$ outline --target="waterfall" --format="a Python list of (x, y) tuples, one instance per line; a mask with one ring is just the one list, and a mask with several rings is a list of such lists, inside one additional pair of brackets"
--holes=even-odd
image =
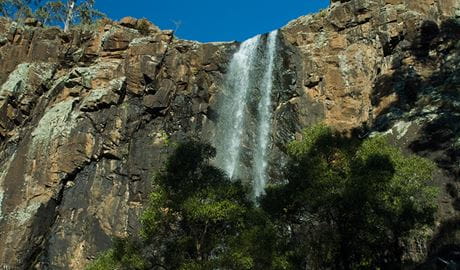
[[(215, 143), (217, 151), (216, 164), (221, 168), (233, 179), (246, 177), (252, 180), (254, 198), (262, 194), (267, 180), (268, 150), (271, 125), (271, 113), (272, 109), (271, 98), (273, 87), (273, 76), (275, 69), (276, 48), (278, 31), (273, 31), (266, 38), (259, 35), (242, 43), (239, 49), (232, 57), (225, 79), (224, 86), (219, 97), (217, 130)], [(242, 160), (243, 148), (247, 152), (243, 155), (247, 158)], [(242, 172), (245, 167), (247, 171), (246, 175)]]
[(264, 190), (266, 182), (267, 176), (266, 172), (268, 163), (267, 158), (267, 153), (271, 124), (271, 97), (273, 85), (273, 76), (274, 64), (276, 53), (277, 29), (269, 34), (267, 42), (267, 48), (268, 59), (265, 72), (263, 76), (261, 98), (258, 105), (258, 133), (255, 152), (254, 151), (253, 182), (253, 187), (254, 197), (258, 197)]
[(224, 87), (224, 95), (219, 110), (219, 115), (218, 130), (220, 134), (216, 145), (217, 153), (216, 159), (219, 166), (227, 173), (230, 178), (234, 177), (237, 170), (241, 148), (241, 142), (245, 117), (244, 110), (247, 105), (250, 82), (250, 74), (251, 68), (255, 59), (257, 49), (260, 42), (260, 36), (256, 36), (242, 43), (240, 48), (233, 56), (230, 63)]

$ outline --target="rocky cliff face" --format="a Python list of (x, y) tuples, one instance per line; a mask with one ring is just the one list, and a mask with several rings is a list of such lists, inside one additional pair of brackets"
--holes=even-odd
[(202, 44), (174, 39), (170, 31), (161, 31), (149, 24), (148, 35), (135, 29), (137, 21), (129, 19), (121, 23), (106, 22), (94, 31), (76, 31), (66, 34), (55, 28), (46, 29), (19, 26), (2, 20), (1, 75), (0, 106), (1, 110), (0, 131), (1, 143), (0, 188), (1, 208), (0, 262), (15, 268), (41, 267), (80, 269), (102, 248), (108, 247), (112, 235), (123, 235), (137, 226), (137, 217), (149, 188), (149, 182), (167, 154), (170, 137), (201, 136), (208, 121), (208, 108), (222, 78), (226, 61), (236, 44)]
[[(290, 100), (289, 104), (303, 126), (302, 119), (309, 119), (308, 114), (319, 112), (324, 122), (360, 137), (370, 136), (378, 132), (388, 134), (395, 145), (433, 160), (438, 166), (434, 184), (439, 186), (442, 193), (439, 199), (440, 209), (436, 228), (429, 232), (431, 239), (428, 243), (417, 238), (407, 247), (406, 260), (418, 262), (426, 260), (422, 267), (433, 269), (433, 261), (439, 256), (453, 259), (460, 250), (459, 232), (460, 224), (459, 208), (460, 150), (459, 146), (460, 132), (460, 42), (460, 1), (388, 1), (333, 1), (332, 7), (315, 15), (302, 17), (289, 23), (283, 30), (286, 40), (297, 49), (300, 70), (297, 74), (297, 91), (300, 97)], [(306, 106), (298, 101), (303, 97), (313, 104)]]
[[(94, 30), (76, 29), (66, 35), (58, 29), (19, 25), (3, 18), (0, 22), (0, 244), (0, 264), (15, 269), (81, 269), (100, 251), (108, 247), (112, 236), (123, 236), (139, 227), (137, 219), (150, 187), (150, 179), (161, 166), (175, 141), (190, 137), (209, 140), (215, 133), (216, 101), (230, 57), (238, 47), (237, 43), (200, 43), (175, 39), (171, 31), (162, 31), (146, 21), (127, 18), (119, 22), (105, 21)], [(285, 143), (298, 135), (302, 128), (316, 122), (323, 121), (341, 130), (361, 136), (382, 132), (389, 133), (395, 143), (405, 149), (433, 159), (439, 166), (435, 183), (441, 187), (439, 222), (429, 243), (415, 239), (406, 254), (411, 260), (422, 262), (426, 256), (454, 250), (460, 242), (458, 237), (460, 201), (457, 182), (460, 176), (460, 22), (460, 3), (455, 0), (352, 0), (333, 2), (330, 8), (319, 13), (294, 20), (280, 31), (280, 49), (282, 73), (275, 85), (272, 135), (273, 145), (272, 164), (281, 157)], [(276, 174), (276, 167), (269, 173)]]

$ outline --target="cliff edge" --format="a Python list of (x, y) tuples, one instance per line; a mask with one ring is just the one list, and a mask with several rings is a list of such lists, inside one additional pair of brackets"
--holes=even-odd
[[(217, 115), (215, 110), (216, 96), (221, 88), (229, 59), (238, 47), (238, 43), (201, 43), (176, 39), (171, 31), (163, 31), (147, 21), (127, 17), (119, 22), (103, 20), (91, 29), (77, 28), (66, 34), (57, 28), (43, 28), (32, 25), (22, 25), (0, 18), (0, 244), (0, 265), (16, 269), (81, 269), (101, 251), (109, 247), (112, 236), (123, 236), (139, 228), (138, 217), (150, 188), (150, 181), (172, 149), (173, 143), (187, 137), (209, 140), (215, 132)], [(405, 150), (430, 158), (439, 166), (435, 181), (443, 190), (439, 200), (440, 209), (430, 243), (414, 239), (413, 246), (407, 246), (407, 261), (419, 263), (440, 253), (459, 249), (460, 207), (459, 187), (460, 168), (460, 2), (453, 0), (352, 0), (333, 2), (328, 9), (292, 21), (280, 30), (283, 76), (276, 84), (272, 137), (276, 147), (271, 158), (273, 162), (283, 156), (284, 144), (299, 135), (303, 127), (322, 121), (340, 130), (363, 137), (378, 133), (388, 133), (394, 144)], [(277, 174), (275, 166), (270, 173)]]

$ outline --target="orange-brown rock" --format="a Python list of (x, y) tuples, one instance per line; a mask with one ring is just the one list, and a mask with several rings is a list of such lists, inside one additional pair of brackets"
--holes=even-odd
[[(222, 68), (235, 47), (230, 43), (208, 44), (191, 43), (174, 39), (171, 32), (155, 30), (154, 24), (147, 24), (152, 30), (148, 34), (107, 21), (93, 33), (75, 29), (67, 35), (57, 28), (38, 28), (17, 25), (0, 17), (0, 41), (0, 166), (0, 265), (14, 269), (37, 267), (80, 269), (100, 250), (107, 246), (114, 235), (123, 235), (139, 226), (137, 217), (141, 210), (141, 203), (149, 191), (149, 180), (165, 158), (167, 146), (163, 136), (199, 135), (200, 131), (193, 126), (206, 120), (206, 116), (192, 110), (184, 110), (186, 102), (199, 97), (192, 89), (203, 89), (208, 81), (219, 83), (222, 78)], [(210, 72), (209, 63), (220, 63)], [(47, 259), (43, 262), (40, 254), (46, 254)], [(178, 122), (194, 118), (193, 121)]]
[[(110, 246), (111, 237), (127, 235), (139, 228), (138, 218), (150, 188), (150, 180), (172, 149), (168, 141), (192, 137), (209, 140), (215, 132), (217, 94), (221, 89), (229, 60), (238, 43), (200, 43), (175, 39), (171, 31), (162, 31), (144, 20), (125, 18), (118, 23), (106, 19), (94, 32), (76, 29), (64, 34), (59, 28), (45, 28), (22, 25), (0, 18), (0, 244), (0, 264), (8, 269), (81, 269), (101, 251)], [(298, 18), (281, 29), (277, 64), (283, 75), (274, 81), (272, 137), (273, 149), (270, 158), (277, 165), (269, 173), (278, 176), (285, 144), (300, 135), (300, 131), (308, 125), (323, 121), (342, 131), (363, 137), (380, 132), (388, 134), (396, 145), (432, 159), (439, 167), (435, 181), (444, 190), (440, 197), (439, 224), (459, 216), (460, 202), (458, 180), (460, 176), (460, 103), (459, 99), (460, 33), (460, 3), (455, 0), (333, 0), (331, 7), (319, 13)], [(417, 263), (440, 250), (452, 235), (443, 233), (441, 224), (436, 240), (430, 244), (417, 238), (407, 248), (406, 260)]]

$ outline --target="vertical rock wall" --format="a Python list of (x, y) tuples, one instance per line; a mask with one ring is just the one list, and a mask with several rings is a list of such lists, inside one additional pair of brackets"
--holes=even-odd
[(209, 106), (220, 84), (227, 60), (236, 46), (231, 43), (218, 43), (202, 44), (174, 39), (171, 31), (161, 31), (152, 25), (147, 35), (136, 30), (136, 20), (125, 21), (120, 24), (106, 21), (93, 31), (75, 30), (68, 35), (55, 28), (44, 29), (18, 25), (2, 19), (0, 37), (3, 41), (0, 47), (0, 227), (0, 264), (13, 269), (23, 269), (31, 267), (58, 269), (80, 269), (100, 251), (108, 247), (112, 236), (122, 236), (138, 228), (138, 216), (150, 187), (150, 180), (161, 166), (171, 147), (170, 142), (186, 136), (207, 137)]
[[(316, 14), (298, 18), (282, 28), (282, 32), (288, 44), (294, 48), (296, 61), (301, 68), (297, 73), (297, 96), (289, 101), (295, 116), (302, 125), (309, 114), (320, 115), (324, 122), (346, 132), (363, 138), (376, 133), (387, 133), (395, 145), (406, 151), (422, 155), (434, 161), (438, 166), (433, 184), (440, 187), (439, 208), (436, 227), (429, 233), (433, 236), (429, 242), (416, 238), (408, 246), (404, 260), (419, 262), (424, 261), (427, 255), (435, 261), (437, 257), (450, 258), (459, 251), (460, 205), (459, 189), (460, 171), (460, 150), (458, 146), (460, 110), (460, 2), (447, 0), (406, 1), (402, 0), (353, 0), (349, 1), (333, 1), (331, 7)], [(431, 268), (433, 262), (428, 259), (425, 263)]]
[[(127, 18), (118, 23), (106, 21), (93, 30), (76, 29), (67, 35), (56, 28), (41, 28), (19, 25), (0, 18), (0, 244), (0, 264), (15, 269), (34, 267), (41, 269), (81, 269), (100, 251), (108, 247), (112, 236), (122, 236), (138, 228), (138, 216), (150, 187), (150, 181), (172, 148), (171, 143), (189, 136), (207, 140), (215, 134), (216, 110), (216, 94), (220, 89), (229, 59), (237, 47), (236, 43), (200, 43), (175, 39), (170, 31), (161, 31), (150, 23), (147, 31), (138, 31), (141, 21)], [(279, 56), (280, 73), (274, 82), (271, 165), (282, 162), (285, 144), (299, 135), (302, 128), (323, 121), (341, 130), (364, 137), (373, 132), (387, 132), (401, 148), (432, 158), (439, 166), (436, 182), (442, 189), (438, 227), (432, 233), (436, 235), (430, 243), (414, 241), (407, 253), (411, 260), (423, 260), (426, 255), (434, 255), (450, 242), (460, 241), (454, 237), (460, 207), (458, 191), (460, 145), (459, 138), (460, 47), (459, 2), (455, 0), (352, 0), (333, 2), (329, 9), (292, 21), (280, 31)], [(274, 178), (280, 175), (279, 166), (269, 166), (269, 174)]]

